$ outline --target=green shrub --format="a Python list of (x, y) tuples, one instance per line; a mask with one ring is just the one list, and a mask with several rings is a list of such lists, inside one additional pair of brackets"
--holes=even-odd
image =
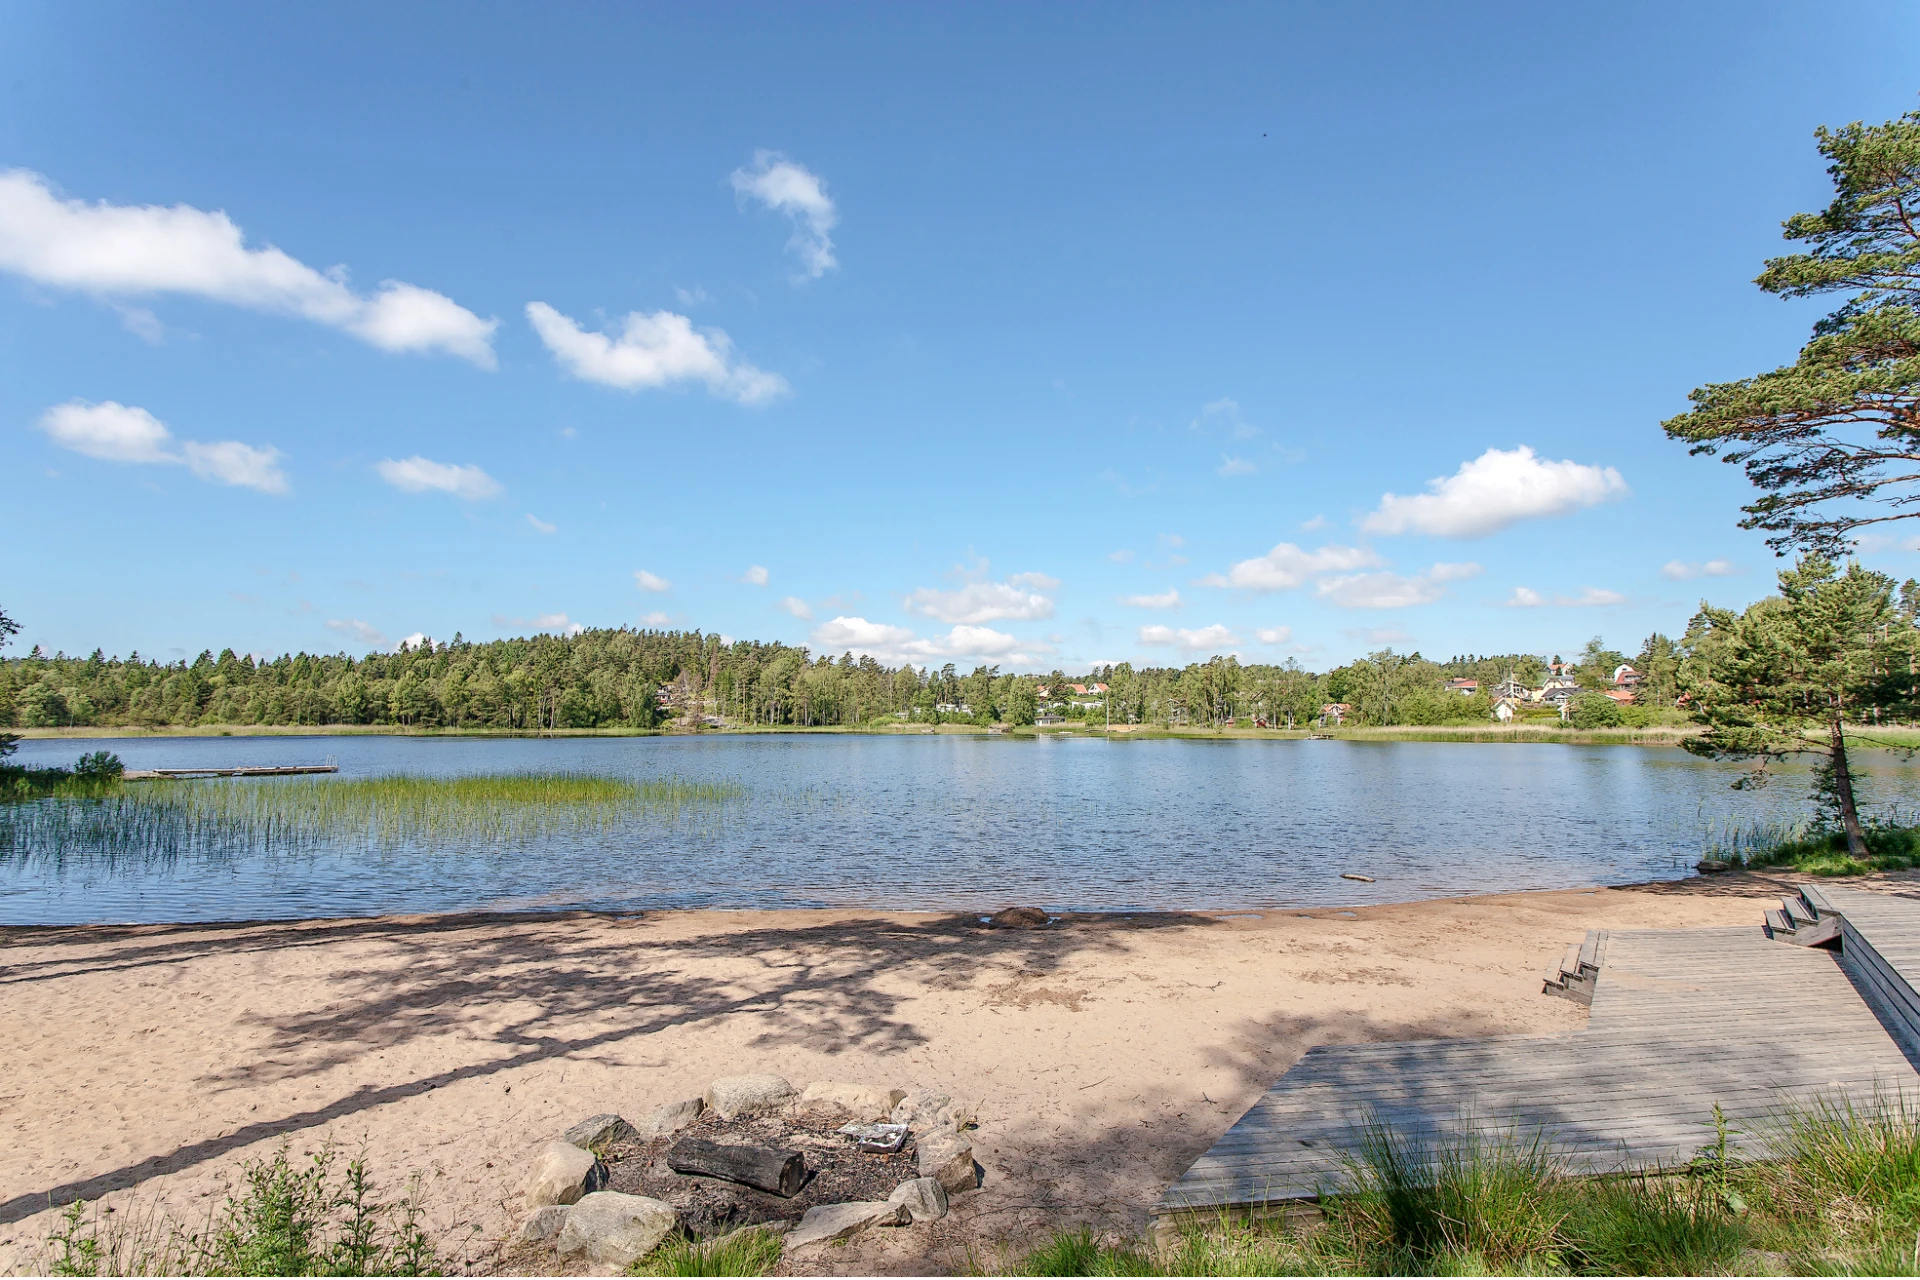
[(716, 1240), (694, 1241), (681, 1237), (671, 1239), (634, 1264), (628, 1273), (635, 1276), (734, 1277), (761, 1276), (769, 1273), (781, 1258), (783, 1243), (780, 1235), (772, 1229), (745, 1229)]
[(1749, 1245), (1749, 1233), (1724, 1202), (1707, 1193), (1698, 1182), (1654, 1175), (1598, 1180), (1574, 1199), (1564, 1234), (1583, 1274), (1605, 1275), (1701, 1275), (1725, 1272)]

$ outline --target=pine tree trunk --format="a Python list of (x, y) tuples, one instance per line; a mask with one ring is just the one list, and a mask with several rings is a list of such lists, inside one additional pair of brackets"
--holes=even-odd
[(1853, 786), (1845, 746), (1841, 719), (1836, 712), (1830, 722), (1830, 757), (1833, 768), (1834, 784), (1839, 803), (1850, 856), (1857, 859), (1865, 859), (1868, 855), (1864, 835), (1856, 810)]

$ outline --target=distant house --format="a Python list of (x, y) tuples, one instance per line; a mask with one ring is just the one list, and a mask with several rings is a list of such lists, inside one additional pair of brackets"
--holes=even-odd
[(1578, 685), (1572, 682), (1550, 681), (1548, 685), (1539, 691), (1533, 700), (1539, 704), (1563, 707), (1577, 697), (1580, 692)]
[(1501, 697), (1493, 703), (1492, 715), (1495, 720), (1502, 723), (1510, 722), (1515, 716), (1517, 703), (1515, 699), (1507, 697)]
[(1612, 678), (1612, 682), (1616, 687), (1630, 690), (1636, 688), (1643, 679), (1642, 674), (1630, 665), (1622, 664), (1615, 669)]
[(1631, 688), (1616, 688), (1604, 691), (1606, 697), (1622, 705), (1628, 705), (1635, 701), (1636, 696)]
[(1478, 692), (1480, 686), (1478, 681), (1474, 679), (1461, 677), (1448, 680), (1444, 687), (1446, 692), (1463, 696), (1472, 696)]
[(968, 703), (938, 703), (935, 710), (942, 714), (972, 715), (972, 710)]
[(1320, 720), (1323, 725), (1329, 722), (1339, 726), (1352, 711), (1351, 705), (1343, 702), (1324, 704), (1320, 710)]
[(1046, 714), (1037, 715), (1034, 722), (1038, 726), (1058, 725), (1066, 723), (1064, 718), (1058, 715)]
[(1504, 699), (1516, 703), (1532, 700), (1532, 693), (1527, 687), (1510, 677), (1494, 687), (1491, 693), (1496, 700)]

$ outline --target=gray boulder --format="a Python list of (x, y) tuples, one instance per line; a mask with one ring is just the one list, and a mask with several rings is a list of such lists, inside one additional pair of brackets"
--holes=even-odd
[(607, 1185), (608, 1169), (591, 1152), (566, 1142), (552, 1141), (543, 1146), (534, 1159), (525, 1188), (524, 1207), (531, 1210), (551, 1205), (569, 1205)]
[(668, 1137), (698, 1122), (706, 1105), (700, 1097), (659, 1106), (635, 1127), (638, 1135), (644, 1138)]
[(823, 1081), (809, 1084), (800, 1095), (798, 1109), (801, 1114), (826, 1118), (842, 1118), (862, 1122), (883, 1122), (889, 1120), (895, 1107), (906, 1097), (907, 1091), (846, 1082)]
[(953, 1127), (952, 1099), (947, 1094), (924, 1091), (915, 1091), (906, 1095), (894, 1108), (890, 1117), (893, 1123), (907, 1124), (911, 1132), (916, 1134), (932, 1128)]
[(582, 1198), (570, 1209), (558, 1236), (556, 1248), (561, 1257), (584, 1255), (589, 1261), (610, 1265), (623, 1270), (655, 1248), (677, 1225), (677, 1214), (671, 1206), (653, 1198), (599, 1190)]
[(921, 1177), (902, 1182), (889, 1197), (887, 1203), (906, 1209), (914, 1223), (937, 1221), (949, 1212), (949, 1202), (946, 1190), (935, 1177)]
[(577, 1124), (561, 1135), (561, 1140), (577, 1147), (590, 1149), (635, 1136), (637, 1130), (620, 1116), (611, 1113), (593, 1116)]
[(548, 1205), (536, 1210), (525, 1219), (516, 1233), (516, 1239), (525, 1242), (542, 1242), (554, 1239), (559, 1234), (571, 1209), (570, 1205)]
[(798, 1094), (786, 1078), (770, 1074), (755, 1074), (714, 1079), (708, 1088), (702, 1101), (723, 1120), (730, 1120), (740, 1116), (779, 1110), (793, 1102)]
[(948, 1129), (931, 1130), (916, 1137), (917, 1169), (921, 1177), (935, 1179), (950, 1195), (974, 1189), (978, 1184), (971, 1140)]
[(882, 1225), (904, 1225), (912, 1219), (906, 1206), (880, 1201), (842, 1203), (819, 1206), (807, 1210), (798, 1226), (786, 1236), (785, 1249), (793, 1250), (846, 1238), (868, 1227)]

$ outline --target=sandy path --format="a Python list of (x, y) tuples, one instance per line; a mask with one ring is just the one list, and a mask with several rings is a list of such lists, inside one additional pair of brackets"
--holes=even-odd
[(284, 1137), (298, 1152), (328, 1141), (365, 1151), (386, 1181), (429, 1170), (436, 1225), (472, 1232), (460, 1260), (484, 1268), (511, 1221), (526, 1153), (576, 1119), (610, 1109), (630, 1116), (700, 1091), (711, 1076), (749, 1071), (941, 1089), (979, 1105), (978, 1153), (989, 1180), (944, 1223), (838, 1253), (820, 1269), (951, 1270), (967, 1255), (1066, 1217), (1138, 1228), (1156, 1195), (1306, 1049), (1318, 1042), (1567, 1030), (1585, 1018), (1578, 1005), (1540, 995), (1540, 975), (1585, 928), (1756, 924), (1768, 882), (1730, 876), (1707, 885), (1520, 894), (1329, 912), (1079, 919), (1039, 932), (987, 931), (956, 917), (832, 911), (405, 919), (256, 926), (0, 930), (0, 1269), (23, 1268), (49, 1230), (48, 1202), (84, 1197), (201, 1220), (244, 1158), (269, 1155)]

